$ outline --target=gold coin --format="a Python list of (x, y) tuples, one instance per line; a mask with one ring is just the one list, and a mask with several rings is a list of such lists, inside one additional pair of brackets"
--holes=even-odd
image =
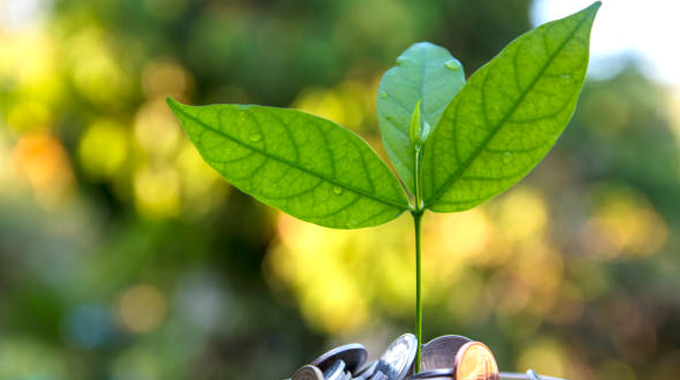
[(455, 359), (455, 369), (454, 380), (499, 380), (499, 370), (495, 359), (489, 348), (482, 343), (478, 342), (469, 342), (462, 346), (457, 353)]

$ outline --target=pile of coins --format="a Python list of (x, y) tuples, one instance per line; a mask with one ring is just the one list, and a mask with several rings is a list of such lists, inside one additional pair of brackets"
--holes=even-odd
[(501, 379), (538, 380), (564, 380), (556, 378), (538, 375), (530, 369), (526, 374), (499, 372), (495, 358), (489, 348), (482, 343), (457, 335), (447, 335), (436, 338), (421, 347), (421, 372), (414, 374), (414, 366), (418, 341), (413, 334), (404, 334), (395, 340), (378, 360), (366, 364), (367, 352), (362, 344), (355, 343), (337, 347), (325, 353), (309, 364), (297, 370), (290, 380), (421, 380), (425, 379), (436, 380), (497, 380)]

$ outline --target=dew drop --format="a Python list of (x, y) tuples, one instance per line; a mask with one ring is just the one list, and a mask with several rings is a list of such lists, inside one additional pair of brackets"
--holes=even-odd
[(343, 189), (337, 186), (333, 186), (333, 188), (332, 190), (335, 195), (341, 195), (343, 193)]
[(381, 91), (380, 93), (380, 97), (382, 98), (386, 98), (388, 97), (388, 93), (384, 91)]
[(402, 57), (398, 57), (396, 61), (396, 65), (399, 66), (401, 66), (406, 60), (406, 59)]
[(462, 67), (461, 66), (460, 62), (454, 59), (452, 59), (445, 62), (445, 66), (447, 69), (454, 70), (458, 70)]
[(512, 153), (508, 152), (506, 152), (503, 158), (503, 162), (506, 164), (510, 163), (512, 161), (513, 155)]
[(570, 75), (572, 74), (565, 74), (560, 76), (562, 77), (560, 78), (565, 79), (573, 77)]
[(262, 140), (262, 135), (258, 133), (254, 133), (256, 134), (252, 134), (249, 136), (249, 140), (252, 142), (260, 142), (258, 141)]

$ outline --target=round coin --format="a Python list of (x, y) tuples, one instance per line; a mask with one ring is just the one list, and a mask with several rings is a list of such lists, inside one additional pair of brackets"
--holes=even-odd
[(471, 339), (462, 336), (454, 335), (446, 335), (433, 339), (422, 347), (421, 356), (421, 371), (425, 371), (437, 369), (450, 369), (454, 368), (456, 354), (463, 345), (472, 341)]
[(454, 380), (499, 380), (499, 372), (497, 364), (493, 355), (489, 348), (482, 343), (478, 342), (469, 342), (461, 347), (455, 357), (455, 371)]
[(414, 374), (408, 377), (407, 380), (429, 379), (436, 378), (446, 378), (451, 380), (454, 372), (453, 368), (449, 368), (445, 369), (436, 369), (432, 370), (422, 371), (416, 374)]
[(310, 365), (305, 365), (296, 371), (294, 375), (292, 376), (292, 380), (324, 380), (323, 373), (317, 367)]
[(323, 354), (313, 361), (311, 364), (319, 368), (323, 373), (334, 364), (337, 360), (341, 360), (345, 363), (347, 371), (348, 369), (353, 375), (359, 367), (366, 361), (367, 356), (367, 352), (364, 346), (358, 343), (354, 343), (341, 346), (333, 349)]
[(366, 379), (367, 379), (371, 377), (375, 371), (378, 364), (378, 361), (372, 361), (366, 365), (356, 372), (355, 377), (361, 380)]
[(416, 338), (413, 334), (407, 333), (396, 339), (388, 348), (380, 359), (375, 371), (383, 372), (387, 380), (403, 380), (409, 373), (413, 365), (416, 354), (418, 342)]
[(337, 360), (336, 362), (323, 372), (323, 377), (327, 380), (340, 380), (344, 374), (345, 367), (345, 363), (341, 360)]

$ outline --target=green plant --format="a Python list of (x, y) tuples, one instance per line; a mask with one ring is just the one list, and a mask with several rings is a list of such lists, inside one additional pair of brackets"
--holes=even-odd
[(596, 2), (587, 8), (566, 18), (545, 24), (519, 37), (465, 82), (462, 65), (443, 48), (427, 43), (414, 44), (397, 59), (397, 65), (385, 74), (378, 90), (378, 114), (383, 143), (401, 181), (361, 138), (331, 121), (296, 110), (250, 105), (217, 105), (193, 107), (168, 99), (168, 103), (205, 160), (232, 184), (261, 201), (303, 220), (328, 227), (349, 229), (373, 226), (388, 222), (407, 210), (414, 218), (416, 245), (416, 336), (421, 342), (421, 222), (424, 211), (450, 212), (467, 210), (506, 190), (533, 169), (552, 147), (570, 120), (585, 78), (588, 60), (590, 31), (600, 3)]

